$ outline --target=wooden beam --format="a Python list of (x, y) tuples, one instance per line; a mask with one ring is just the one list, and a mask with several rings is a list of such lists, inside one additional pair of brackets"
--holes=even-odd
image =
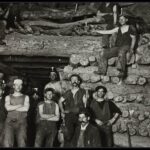
[(69, 61), (69, 57), (54, 57), (38, 56), (29, 57), (25, 56), (21, 56), (21, 55), (19, 56), (15, 55), (17, 56), (13, 56), (9, 55), (11, 56), (5, 55), (1, 56), (0, 55), (0, 60), (4, 62), (17, 62), (21, 63), (19, 62), (23, 63), (21, 62), (30, 63), (28, 62), (36, 63), (40, 63), (38, 62), (43, 63), (68, 63)]
[(64, 63), (39, 63), (41, 62), (35, 63), (30, 63), (16, 62), (8, 62), (10, 63), (6, 62), (4, 63), (15, 68), (43, 68), (50, 69), (51, 66), (64, 66), (68, 64), (69, 63), (62, 64)]

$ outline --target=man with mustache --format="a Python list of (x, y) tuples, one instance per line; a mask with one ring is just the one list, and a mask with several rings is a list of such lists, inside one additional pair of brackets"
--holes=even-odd
[(94, 126), (90, 123), (90, 117), (91, 119), (90, 110), (88, 109), (84, 109), (80, 111), (79, 115), (79, 119), (80, 125), (76, 128), (75, 133), (73, 137), (72, 144), (73, 147), (89, 147), (93, 148), (94, 147), (96, 148), (101, 147), (101, 140), (99, 134), (98, 128)]
[(77, 127), (78, 123), (78, 116), (79, 112), (81, 109), (86, 107), (87, 103), (88, 95), (84, 89), (80, 88), (81, 80), (80, 76), (76, 74), (73, 74), (70, 78), (71, 83), (72, 87), (72, 88), (64, 93), (59, 102), (59, 105), (61, 110), (61, 114), (62, 118), (64, 118), (65, 123), (67, 131), (65, 135), (64, 133), (64, 138), (65, 142), (64, 145), (65, 147), (69, 147), (72, 145), (70, 145), (72, 138), (74, 134), (75, 128)]

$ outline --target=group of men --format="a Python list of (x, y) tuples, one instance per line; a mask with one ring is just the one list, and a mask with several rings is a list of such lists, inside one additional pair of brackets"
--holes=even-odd
[[(54, 143), (59, 137), (59, 132), (61, 128), (61, 124), (64, 124), (64, 128), (62, 130), (64, 140), (60, 142), (64, 142), (63, 147), (113, 147), (113, 142), (112, 125), (117, 119), (121, 113), (120, 109), (110, 100), (106, 97), (107, 89), (103, 86), (98, 86), (93, 92), (92, 96), (84, 89), (80, 87), (82, 80), (79, 75), (73, 74), (70, 78), (71, 88), (63, 93), (59, 93), (56, 89), (61, 88), (61, 81), (56, 80), (57, 76), (56, 71), (51, 71), (50, 76), (51, 81), (46, 85), (43, 91), (43, 98), (37, 106), (36, 110), (37, 110), (35, 122), (35, 127), (36, 129), (34, 143), (33, 147), (54, 147)], [(13, 80), (13, 93), (3, 97), (4, 90), (1, 86), (0, 91), (1, 107), (3, 108), (0, 110), (2, 123), (0, 123), (1, 127), (0, 138), (2, 147), (27, 147), (27, 119), (28, 113), (30, 106), (30, 99), (28, 95), (22, 93), (23, 84), (23, 80), (19, 78)], [(58, 92), (60, 96), (56, 96)]]

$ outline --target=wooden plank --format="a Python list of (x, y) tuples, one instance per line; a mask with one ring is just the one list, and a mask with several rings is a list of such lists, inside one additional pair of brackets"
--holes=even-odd
[(68, 63), (69, 61), (69, 57), (49, 57), (43, 56), (45, 57), (39, 56), (28, 57), (24, 56), (16, 56), (18, 55), (14, 56), (10, 56), (6, 55), (6, 56), (4, 55), (2, 56), (0, 56), (0, 60), (4, 62), (28, 62), (39, 63), (37, 62), (44, 63)]

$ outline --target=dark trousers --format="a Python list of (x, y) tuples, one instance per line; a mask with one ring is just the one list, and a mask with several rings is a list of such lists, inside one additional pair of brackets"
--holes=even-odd
[(112, 126), (109, 126), (103, 125), (98, 127), (101, 139), (102, 145), (102, 147), (113, 147), (113, 139)]
[(78, 123), (78, 116), (72, 113), (68, 114), (66, 114), (65, 119), (65, 123), (67, 130), (67, 134), (64, 134), (64, 138), (65, 142), (64, 143), (64, 147), (71, 147), (71, 142), (74, 135), (75, 129), (77, 127)]
[(3, 146), (3, 142), (4, 134), (4, 122), (0, 122), (0, 147)]
[(124, 76), (126, 72), (126, 64), (127, 62), (126, 57), (126, 53), (129, 51), (130, 47), (131, 46), (126, 45), (125, 46), (115, 47), (107, 49), (104, 49), (103, 53), (101, 54), (100, 54), (98, 62), (99, 71), (102, 72), (100, 73), (105, 75), (107, 72), (108, 59), (112, 58), (113, 57), (117, 57), (118, 55), (117, 68), (117, 69), (121, 71), (121, 73), (122, 71)]
[(37, 127), (35, 142), (34, 146), (37, 147), (42, 147), (43, 145), (44, 139), (45, 141), (45, 146), (43, 147), (53, 147), (53, 143), (57, 133), (57, 129), (56, 122), (48, 121), (40, 121)]
[(5, 21), (0, 20), (0, 41), (4, 40), (5, 38), (5, 32), (6, 27), (5, 23), (6, 25)]
[(16, 135), (17, 145), (19, 147), (25, 147), (26, 145), (26, 131), (27, 125), (26, 120), (21, 121), (17, 121), (7, 120), (6, 118), (4, 133), (4, 147), (13, 147), (14, 145), (15, 137)]

